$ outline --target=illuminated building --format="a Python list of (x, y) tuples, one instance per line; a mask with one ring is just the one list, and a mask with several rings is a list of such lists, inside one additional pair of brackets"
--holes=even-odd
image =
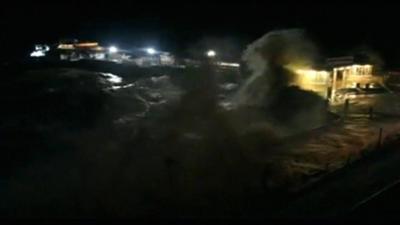
[(351, 56), (346, 57), (341, 57), (331, 58), (327, 60), (327, 63), (332, 69), (331, 81), (329, 89), (329, 94), (330, 98), (334, 100), (335, 92), (340, 89), (349, 88), (356, 88), (367, 89), (377, 84), (383, 84), (383, 76), (378, 75), (374, 70), (374, 66), (367, 60), (359, 60), (355, 57)]
[(74, 61), (82, 59), (87, 59), (104, 60), (106, 57), (106, 49), (102, 47), (96, 42), (80, 42), (76, 40), (72, 40), (70, 41), (61, 41), (57, 46), (57, 50), (59, 57), (60, 60), (65, 60)]
[(295, 68), (295, 72), (297, 75), (294, 84), (297, 85), (303, 89), (313, 91), (317, 93), (323, 97), (331, 100), (335, 100), (335, 94), (337, 90), (351, 88), (367, 89), (371, 88), (377, 84), (383, 84), (383, 76), (380, 76), (374, 73), (374, 66), (366, 61), (360, 61), (351, 56), (344, 57), (328, 58), (326, 69)]
[(294, 81), (296, 85), (297, 85), (303, 89), (313, 91), (317, 93), (321, 96), (325, 98), (329, 97), (328, 96), (328, 88), (331, 80), (330, 77), (331, 73), (326, 70), (303, 69), (299, 69), (295, 71), (297, 75)]

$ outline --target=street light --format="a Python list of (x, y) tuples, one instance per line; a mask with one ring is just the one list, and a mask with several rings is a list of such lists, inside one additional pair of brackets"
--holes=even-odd
[(208, 58), (209, 57), (212, 58), (216, 56), (216, 52), (213, 50), (208, 50), (206, 54)]
[(109, 52), (112, 53), (117, 53), (118, 52), (118, 48), (115, 46), (110, 46), (109, 48)]
[(150, 47), (151, 48), (147, 48), (146, 51), (148, 54), (152, 55), (156, 53), (156, 50), (155, 49)]
[(37, 50), (33, 51), (30, 55), (32, 57), (41, 57), (45, 56), (45, 53), (44, 52), (39, 50)]

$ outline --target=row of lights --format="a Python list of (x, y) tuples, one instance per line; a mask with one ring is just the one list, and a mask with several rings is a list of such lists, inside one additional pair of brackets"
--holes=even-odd
[[(119, 51), (119, 49), (115, 46), (110, 46), (108, 49), (109, 52), (112, 53), (118, 53)], [(153, 55), (157, 53), (157, 51), (153, 48), (149, 47), (151, 48), (147, 48), (146, 51), (148, 54)]]
[[(206, 56), (212, 58), (213, 58), (217, 55), (215, 51), (213, 50), (209, 50), (206, 52)], [(157, 51), (153, 48), (149, 47), (151, 48), (147, 48), (146, 51), (149, 55), (153, 55), (157, 53)], [(109, 52), (112, 53), (116, 53), (120, 50), (115, 46), (110, 46), (109, 48)]]

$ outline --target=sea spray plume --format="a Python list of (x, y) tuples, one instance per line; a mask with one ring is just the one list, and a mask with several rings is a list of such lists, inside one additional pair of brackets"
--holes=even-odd
[(306, 36), (304, 31), (298, 29), (271, 31), (248, 46), (243, 55), (242, 59), (251, 72), (251, 76), (244, 84), (240, 90), (236, 98), (237, 105), (265, 106), (272, 102), (276, 95), (281, 89), (291, 85), (294, 75), (291, 73), (289, 68), (296, 67), (303, 67), (310, 66), (316, 57), (317, 51), (315, 46)]
[(233, 102), (242, 116), (257, 112), (258, 117), (246, 122), (249, 124), (259, 124), (263, 121), (267, 122), (263, 125), (269, 127), (275, 131), (283, 130), (283, 136), (291, 135), (295, 133), (314, 128), (326, 122), (326, 102), (314, 92), (301, 89), (296, 82), (299, 75), (295, 74), (297, 69), (306, 68), (312, 68), (315, 60), (317, 61), (318, 54), (316, 46), (307, 37), (303, 30), (293, 29), (289, 30), (272, 31), (268, 33), (248, 46), (243, 55), (243, 61), (250, 73), (250, 77), (245, 81), (235, 97)]

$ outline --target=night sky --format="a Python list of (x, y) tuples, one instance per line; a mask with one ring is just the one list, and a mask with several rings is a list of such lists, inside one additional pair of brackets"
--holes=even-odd
[(161, 3), (146, 1), (146, 3), (135, 1), (85, 1), (61, 1), (43, 2), (37, 1), (4, 3), (1, 9), (1, 48), (10, 55), (16, 56), (28, 52), (34, 43), (47, 42), (55, 42), (62, 38), (74, 38), (92, 40), (99, 40), (103, 45), (114, 44), (126, 47), (154, 46), (158, 48), (184, 54), (192, 52), (198, 49), (216, 46), (222, 48), (226, 55), (239, 56), (241, 51), (247, 44), (273, 29), (302, 28), (306, 30), (311, 38), (315, 41), (324, 55), (332, 56), (345, 54), (349, 51), (362, 47), (367, 47), (381, 54), (389, 66), (394, 67), (400, 64), (400, 53), (398, 49), (400, 35), (398, 31), (399, 11), (397, 5), (379, 2), (370, 3), (344, 2), (316, 3), (312, 2), (294, 3), (287, 1), (244, 1), (236, 3), (203, 1), (199, 2), (183, 2), (165, 1)]

